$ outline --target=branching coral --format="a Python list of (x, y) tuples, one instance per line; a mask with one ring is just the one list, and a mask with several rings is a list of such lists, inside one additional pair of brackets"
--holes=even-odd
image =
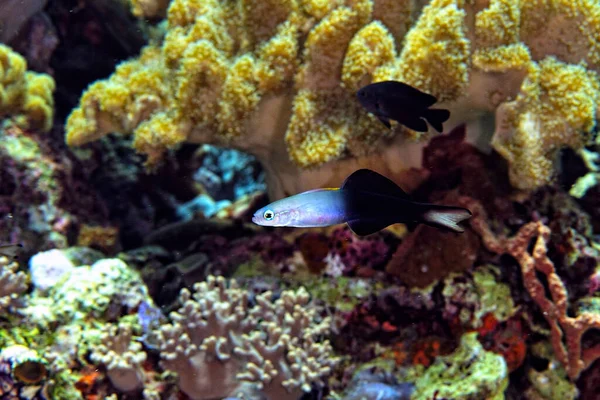
[(180, 299), (181, 307), (170, 315), (172, 323), (163, 326), (160, 331), (160, 349), (163, 367), (178, 373), (180, 389), (194, 400), (228, 397), (242, 390), (260, 391), (269, 399), (296, 399), (304, 392), (310, 391), (313, 385), (322, 385), (337, 361), (328, 342), (322, 339), (322, 335), (327, 334), (330, 322), (328, 318), (316, 322), (316, 309), (308, 305), (309, 298), (306, 291), (284, 291), (276, 301), (269, 291), (255, 297), (256, 305), (250, 307), (248, 294), (233, 281), (228, 285), (224, 278), (211, 276), (206, 281), (195, 285), (193, 294), (186, 289), (182, 290)]
[[(548, 181), (553, 173), (553, 154), (562, 146), (580, 147), (587, 139), (582, 133), (591, 130), (596, 114), (598, 80), (596, 73), (600, 57), (600, 5), (591, 0), (559, 0), (466, 2), (462, 0), (432, 0), (424, 7), (411, 29), (404, 33), (418, 7), (415, 1), (359, 0), (348, 2), (325, 2), (305, 0), (278, 2), (173, 0), (167, 14), (169, 30), (161, 47), (148, 47), (139, 59), (123, 63), (110, 79), (91, 84), (67, 122), (67, 143), (78, 146), (111, 132), (134, 133), (136, 149), (149, 155), (148, 164), (155, 165), (165, 151), (183, 142), (214, 143), (236, 147), (256, 155), (265, 167), (271, 194), (277, 197), (311, 187), (339, 184), (350, 170), (380, 161), (381, 169), (397, 172), (411, 163), (402, 159), (397, 147), (406, 145), (402, 138), (387, 139), (401, 130), (413, 138), (427, 137), (405, 128), (388, 131), (356, 104), (355, 89), (374, 80), (400, 79), (437, 96), (453, 113), (447, 127), (494, 112), (502, 102), (511, 101), (501, 108), (494, 146), (508, 159), (514, 186), (530, 190)], [(564, 46), (561, 31), (573, 39), (573, 46)], [(541, 31), (551, 25), (548, 36)]]
[[(484, 244), (488, 250), (498, 254), (507, 253), (516, 259), (520, 266), (524, 284), (530, 296), (540, 308), (550, 328), (551, 341), (556, 357), (564, 366), (569, 377), (574, 380), (600, 356), (600, 344), (585, 348), (582, 344), (582, 337), (589, 329), (600, 329), (600, 316), (595, 313), (585, 311), (573, 316), (568, 310), (568, 295), (566, 287), (556, 271), (554, 265), (547, 255), (547, 249), (546, 245), (550, 237), (550, 229), (541, 222), (530, 222), (522, 227), (513, 238), (498, 237), (492, 232), (486, 221), (485, 212), (480, 204), (468, 199), (463, 199), (464, 205), (468, 205), (474, 215), (470, 225), (481, 235)], [(548, 296), (543, 280), (547, 281)], [(538, 274), (542, 275), (545, 279), (541, 279)], [(533, 248), (529, 249), (532, 242)]]
[(91, 355), (91, 360), (96, 363), (103, 364), (106, 366), (108, 376), (114, 386), (120, 391), (127, 392), (141, 388), (144, 382), (144, 372), (141, 364), (146, 360), (146, 354), (142, 349), (142, 344), (136, 341), (132, 341), (133, 334), (131, 325), (124, 323), (118, 325), (110, 324), (105, 325), (101, 338), (101, 344), (95, 347)]
[(11, 262), (5, 257), (0, 256), (0, 313), (4, 314), (16, 307), (22, 306), (21, 296), (27, 289), (27, 277), (24, 272), (17, 272), (18, 264), (15, 262)]
[(32, 128), (48, 131), (52, 127), (54, 108), (53, 93), (55, 86), (54, 80), (49, 75), (26, 71), (27, 66), (24, 58), (4, 45), (0, 44), (0, 116), (9, 115), (25, 117)]

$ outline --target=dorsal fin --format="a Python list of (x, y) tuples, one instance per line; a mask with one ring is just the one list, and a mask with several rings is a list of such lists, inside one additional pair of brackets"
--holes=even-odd
[(376, 172), (368, 169), (361, 169), (356, 171), (346, 178), (341, 188), (356, 191), (365, 191), (378, 194), (410, 200), (410, 196), (391, 180)]
[(393, 95), (401, 96), (404, 98), (409, 98), (421, 107), (426, 108), (431, 106), (437, 102), (437, 98), (430, 94), (424, 92), (414, 87), (403, 82), (395, 81), (387, 81), (390, 92)]

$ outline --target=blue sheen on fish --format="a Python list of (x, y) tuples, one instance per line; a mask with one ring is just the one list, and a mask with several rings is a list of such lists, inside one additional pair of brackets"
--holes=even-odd
[(437, 98), (399, 81), (384, 81), (367, 85), (357, 92), (357, 97), (361, 105), (369, 112), (375, 115), (387, 128), (391, 128), (390, 119), (398, 122), (417, 132), (428, 132), (427, 122), (437, 131), (441, 133), (443, 129), (443, 123), (450, 118), (450, 112), (445, 109), (433, 109), (429, 108), (437, 102)]
[(365, 236), (381, 230), (395, 223), (417, 224), (421, 223), (442, 229), (457, 232), (464, 232), (459, 223), (471, 217), (471, 212), (466, 208), (415, 202), (395, 183), (382, 175), (366, 168), (356, 171), (348, 177), (340, 188), (311, 190), (276, 201), (256, 211), (252, 219), (257, 225), (279, 227), (324, 227), (343, 223), (347, 223), (353, 232), (360, 236)]

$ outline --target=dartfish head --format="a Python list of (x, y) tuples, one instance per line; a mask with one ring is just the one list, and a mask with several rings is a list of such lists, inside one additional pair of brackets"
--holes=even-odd
[(258, 210), (257, 210), (253, 216), (252, 220), (255, 224), (263, 226), (286, 226), (290, 224), (293, 213), (290, 210), (283, 208), (278, 207), (276, 203), (273, 203)]

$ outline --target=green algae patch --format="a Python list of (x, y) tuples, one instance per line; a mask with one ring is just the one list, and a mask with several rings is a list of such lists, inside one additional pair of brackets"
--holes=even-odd
[(514, 315), (517, 310), (513, 301), (509, 286), (498, 279), (499, 271), (496, 267), (489, 265), (478, 267), (472, 274), (472, 278), (467, 274), (451, 274), (445, 281), (445, 286), (442, 293), (447, 304), (453, 305), (459, 309), (459, 318), (463, 326), (476, 329), (482, 325), (483, 317), (487, 314), (492, 314), (498, 322), (504, 322)]
[(303, 282), (309, 292), (313, 297), (318, 299), (342, 312), (350, 312), (359, 304), (368, 298), (371, 294), (376, 294), (382, 289), (382, 285), (365, 279), (355, 278), (339, 277), (334, 279), (326, 278), (317, 279)]
[(508, 369), (502, 356), (484, 350), (481, 344), (477, 339), (477, 332), (472, 332), (462, 336), (460, 345), (455, 352), (447, 356), (439, 357), (435, 361), (415, 383), (416, 389), (410, 399), (417, 400), (431, 400), (437, 392), (437, 398), (447, 398), (455, 400), (478, 400), (482, 399), (495, 400), (504, 400), (504, 392), (508, 384)]
[(548, 364), (545, 370), (539, 371), (530, 367), (527, 373), (532, 386), (526, 390), (526, 397), (532, 399), (559, 400), (576, 400), (579, 396), (579, 392), (575, 384), (570, 381), (563, 366), (556, 359), (550, 341), (542, 341), (531, 346), (531, 352), (534, 356), (547, 360)]

